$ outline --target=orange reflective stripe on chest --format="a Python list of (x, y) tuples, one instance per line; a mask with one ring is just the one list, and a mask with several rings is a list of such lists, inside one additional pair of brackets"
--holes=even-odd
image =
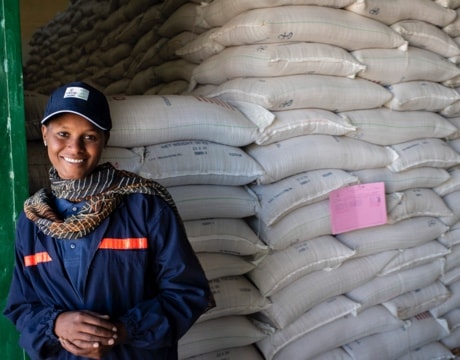
[(47, 252), (41, 252), (31, 255), (25, 256), (24, 259), (25, 266), (34, 266), (40, 263), (53, 261), (52, 260), (50, 256)]
[(146, 249), (148, 248), (147, 238), (104, 238), (99, 246), (99, 249), (127, 250)]

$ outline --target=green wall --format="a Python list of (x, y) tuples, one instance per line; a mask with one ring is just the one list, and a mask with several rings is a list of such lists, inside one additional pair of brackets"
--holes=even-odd
[[(14, 257), (14, 235), (15, 221), (19, 212), (28, 193), (27, 157), (25, 134), (21, 47), (20, 31), (19, 2), (15, 0), (0, 0), (0, 49), (1, 53), (0, 76), (0, 268), (0, 310), (3, 311), (10, 282)], [(24, 353), (17, 344), (18, 334), (10, 322), (0, 315), (0, 358), (8, 360), (25, 359)]]

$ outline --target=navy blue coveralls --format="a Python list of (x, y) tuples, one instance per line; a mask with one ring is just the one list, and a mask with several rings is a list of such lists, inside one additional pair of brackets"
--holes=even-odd
[(177, 344), (179, 339), (208, 307), (210, 296), (209, 284), (179, 221), (170, 207), (158, 196), (141, 194), (131, 194), (122, 203), (96, 230), (89, 234), (88, 257), (80, 270), (82, 286), (78, 288), (74, 286), (62, 261), (59, 240), (45, 235), (22, 212), (18, 220), (15, 249), (16, 260), (12, 282), (4, 314), (15, 324), (20, 333), (20, 344), (32, 359), (80, 359), (62, 348), (54, 332), (54, 321), (60, 312), (72, 310), (88, 310), (107, 315), (114, 321), (121, 321), (125, 326), (129, 335), (126, 344), (116, 346), (104, 359), (156, 359), (177, 359)]

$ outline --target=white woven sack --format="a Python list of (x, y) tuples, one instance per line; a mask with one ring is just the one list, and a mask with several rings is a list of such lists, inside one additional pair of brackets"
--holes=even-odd
[(460, 164), (460, 154), (455, 151), (447, 142), (441, 139), (433, 138), (427, 138), (425, 139), (415, 140), (389, 146), (388, 148), (392, 150), (397, 154), (397, 158), (390, 163), (387, 167), (392, 171), (399, 172), (420, 167), (426, 167), (449, 168)]
[(460, 329), (458, 328), (454, 330), (453, 330), (450, 335), (445, 337), (446, 338), (441, 339), (441, 343), (450, 349), (457, 349), (460, 342)]
[(430, 0), (387, 0), (383, 2), (378, 0), (357, 0), (346, 8), (346, 9), (360, 15), (374, 19), (388, 25), (393, 24), (398, 21), (408, 19), (415, 19), (424, 21), (439, 26), (444, 26), (450, 23), (456, 18), (456, 14), (454, 10), (443, 7)]
[(379, 358), (384, 359), (398, 359), (406, 354), (410, 351), (438, 340), (448, 335), (449, 333), (446, 322), (442, 320), (437, 320), (429, 316), (421, 316), (416, 318), (412, 318), (409, 323), (396, 329), (387, 332), (383, 332), (359, 339), (353, 342), (346, 344), (343, 348), (355, 359), (363, 360), (375, 358), (376, 354), (379, 354)]
[[(175, 80), (170, 82), (162, 84), (162, 86), (153, 94), (162, 95), (181, 95), (186, 93), (189, 85), (189, 82), (185, 80)], [(148, 90), (145, 94), (145, 95), (149, 95), (149, 91)]]
[(351, 171), (350, 174), (358, 177), (359, 181), (362, 183), (385, 182), (385, 193), (391, 193), (398, 192), (413, 188), (419, 188), (423, 187), (434, 188), (449, 180), (449, 172), (445, 169), (430, 167), (421, 167), (407, 170), (400, 172), (396, 172), (392, 171), (387, 168), (363, 169), (364, 170)]
[(199, 20), (197, 16), (197, 7), (200, 6), (191, 2), (186, 2), (186, 3), (178, 7), (176, 11), (168, 17), (161, 25), (158, 30), (158, 33), (162, 36), (167, 38), (171, 38), (176, 35), (184, 31), (190, 31), (199, 34), (206, 31), (207, 27), (201, 27)]
[(416, 217), (407, 219), (394, 224), (386, 224), (373, 227), (355, 230), (345, 233), (337, 234), (336, 237), (348, 247), (357, 251), (357, 255), (365, 256), (369, 254), (375, 254), (384, 251), (400, 249), (405, 249), (423, 244), (433, 240), (445, 233), (449, 228), (437, 218), (433, 217)]
[(445, 138), (456, 133), (458, 130), (456, 126), (442, 116), (433, 112), (423, 111), (406, 111), (396, 112), (386, 108), (350, 111), (340, 113), (340, 115), (346, 118), (356, 129), (356, 131), (347, 133), (347, 136), (373, 143), (379, 145), (390, 145), (425, 138)]
[(234, 316), (224, 317), (194, 324), (188, 332), (179, 340), (178, 349), (179, 359), (184, 359), (213, 351), (222, 350), (229, 348), (244, 346), (252, 344), (266, 336), (264, 332), (253, 324), (247, 317), (240, 315)]
[(199, 184), (206, 184), (238, 186), (249, 184), (263, 174), (262, 168), (256, 161), (240, 148), (208, 141), (192, 140), (188, 141), (169, 142), (145, 147), (144, 160), (139, 172), (141, 176), (153, 179), (167, 187), (180, 185)]
[(141, 96), (117, 97), (108, 97), (113, 124), (109, 141), (109, 146), (129, 147), (150, 145), (173, 141), (195, 139), (212, 141), (233, 146), (243, 146), (253, 142), (257, 130), (256, 126), (237, 109), (219, 100), (200, 97), (175, 95), (167, 96)]
[(413, 269), (398, 272), (398, 273), (382, 277), (376, 277), (367, 283), (348, 292), (345, 295), (352, 300), (361, 304), (360, 311), (379, 304), (411, 291), (416, 290), (434, 283), (443, 271), (443, 263), (440, 259), (429, 264), (420, 266)]
[(354, 50), (366, 48), (395, 48), (407, 46), (405, 40), (398, 34), (390, 28), (382, 23), (348, 11), (320, 6), (285, 6), (256, 9), (244, 12), (231, 19), (212, 35), (212, 39), (226, 47), (238, 45), (262, 43), (297, 42), (313, 42), (334, 45), (349, 50)]
[(460, 116), (456, 116), (458, 117), (452, 117), (448, 118), (448, 121), (452, 123), (457, 129), (457, 132), (448, 137), (448, 139), (452, 140), (460, 138)]
[(450, 146), (458, 153), (460, 153), (460, 139), (458, 138), (454, 138), (456, 139), (449, 140), (447, 141)]
[(213, 84), (218, 85), (228, 80), (240, 77), (273, 77), (300, 74), (316, 74), (342, 76), (352, 78), (365, 67), (345, 50), (335, 46), (324, 44), (301, 42), (303, 43), (254, 44), (229, 47), (205, 60), (193, 70), (192, 82), (202, 84)]
[(437, 306), (430, 309), (430, 313), (435, 317), (446, 317), (446, 314), (454, 310), (458, 310), (460, 306), (460, 282), (457, 281), (449, 285), (448, 288), (452, 295), (443, 303)]
[(277, 353), (290, 344), (308, 333), (348, 315), (356, 315), (356, 311), (359, 307), (358, 303), (352, 301), (344, 296), (340, 295), (323, 302), (317, 305), (310, 310), (303, 314), (296, 320), (285, 328), (257, 342), (257, 346), (264, 355), (266, 359), (272, 359)]
[(166, 83), (171, 82), (177, 80), (183, 80), (189, 82), (191, 81), (193, 72), (196, 67), (196, 65), (184, 59), (175, 59), (166, 61), (159, 65), (154, 67), (155, 74), (161, 82)]
[[(332, 350), (355, 340), (378, 333), (384, 333), (402, 327), (403, 323), (399, 320), (393, 317), (390, 313), (380, 306), (377, 306), (366, 310), (356, 316), (348, 315), (315, 330), (298, 339), (279, 351), (272, 359), (276, 360), (297, 359), (298, 354), (302, 354), (304, 359), (311, 359), (325, 352)], [(372, 359), (373, 357), (367, 359)]]
[[(444, 182), (437, 186), (433, 188), (434, 191), (441, 196), (444, 196), (448, 194), (453, 192), (460, 191), (460, 167), (454, 167), (448, 170), (450, 177), (450, 178)], [(451, 142), (448, 143), (451, 144)]]
[(405, 355), (400, 357), (399, 360), (429, 360), (433, 359), (440, 360), (446, 360), (455, 359), (455, 355), (446, 347), (439, 342), (436, 341), (426, 345), (411, 350)]
[(130, 149), (126, 148), (122, 148), (106, 146), (101, 154), (100, 163), (110, 162), (115, 168), (130, 171), (138, 174), (143, 162), (143, 149), (142, 147)]
[(286, 5), (315, 5), (342, 8), (353, 2), (355, 0), (253, 0), (249, 2), (244, 0), (234, 0), (230, 2), (225, 0), (215, 0), (209, 3), (203, 3), (201, 7), (198, 8), (200, 19), (210, 27), (222, 26), (233, 18), (242, 13), (253, 9), (275, 7)]
[(431, 189), (425, 188), (421, 188), (417, 189), (409, 189), (404, 191), (400, 202), (388, 212), (388, 224), (393, 224), (406, 219), (420, 216), (443, 217), (449, 217), (453, 216), (453, 213), (438, 194)]
[(401, 35), (404, 39), (408, 41), (411, 46), (418, 47), (431, 51), (447, 58), (448, 58), (460, 55), (460, 46), (454, 39), (445, 32), (436, 26), (420, 20), (402, 20), (404, 21), (397, 22), (391, 25), (392, 29)]
[(301, 241), (310, 240), (323, 235), (329, 235), (332, 233), (329, 207), (329, 200), (324, 200), (297, 209), (291, 212), (272, 226), (268, 226), (256, 217), (249, 218), (248, 222), (252, 228), (265, 243), (272, 249), (277, 250), (281, 250)]
[(213, 33), (219, 30), (219, 28), (213, 28), (201, 34), (197, 37), (181, 47), (176, 50), (176, 55), (195, 64), (199, 64), (208, 58), (220, 52), (225, 49), (225, 46), (212, 39)]
[(402, 51), (395, 49), (365, 49), (354, 51), (351, 54), (361, 63), (365, 65), (365, 69), (357, 73), (359, 77), (376, 82), (383, 85), (389, 85), (404, 82), (421, 80), (437, 82), (443, 82), (454, 78), (460, 75), (460, 69), (454, 64), (446, 59), (442, 56), (431, 51), (410, 46), (407, 51)]
[(258, 133), (265, 130), (265, 128), (272, 124), (275, 119), (275, 114), (261, 106), (250, 102), (244, 101), (232, 101), (228, 103), (236, 108), (249, 119), (257, 126), (259, 131)]
[(312, 358), (314, 360), (353, 360), (351, 356), (346, 353), (341, 347), (340, 347), (324, 352), (319, 355)]
[(450, 226), (448, 231), (440, 236), (437, 240), (444, 245), (449, 248), (456, 245), (460, 244), (460, 222), (456, 222)]
[(197, 355), (184, 360), (212, 360), (219, 359), (225, 353), (225, 360), (242, 360), (240, 359), (249, 360), (263, 360), (263, 358), (254, 345), (250, 344), (245, 346), (228, 348), (206, 353)]
[(257, 205), (257, 199), (242, 187), (236, 186), (212, 185), (185, 185), (167, 188), (173, 198), (180, 214), (184, 221), (212, 218), (243, 218), (255, 215), (255, 210)]
[(389, 276), (401, 271), (405, 271), (420, 266), (430, 263), (449, 254), (452, 251), (447, 247), (443, 245), (437, 240), (434, 240), (427, 243), (401, 250), (398, 255), (387, 264), (376, 276)]
[(460, 327), (460, 310), (458, 307), (451, 310), (445, 314), (443, 315), (443, 319), (444, 319), (448, 322), (449, 328), (449, 329), (454, 330)]
[(262, 106), (269, 110), (274, 111), (309, 108), (318, 108), (333, 111), (345, 111), (380, 107), (389, 101), (392, 96), (388, 90), (379, 85), (364, 79), (352, 79), (338, 76), (320, 75), (308, 75), (303, 74), (277, 77), (249, 78), (238, 78), (227, 81), (218, 86), (207, 95), (211, 97), (218, 97), (226, 102), (239, 101), (248, 101)]
[[(447, 118), (454, 117), (456, 117), (460, 115), (460, 101), (456, 101), (450, 105), (446, 106), (445, 108), (440, 111), (440, 114)], [(453, 79), (456, 82), (454, 83), (448, 81), (441, 83), (445, 86), (457, 87), (456, 88), (456, 92), (458, 88), (458, 84), (460, 84), (460, 77), (457, 77)]]
[(459, 281), (460, 281), (460, 268), (456, 268), (454, 269), (449, 271), (440, 277), (440, 281), (445, 285), (448, 286)]
[(167, 38), (165, 43), (161, 47), (159, 50), (159, 54), (162, 60), (167, 60), (177, 58), (176, 51), (197, 38), (199, 35), (193, 32), (188, 31), (184, 31), (171, 38)]
[(217, 306), (209, 310), (199, 317), (198, 322), (214, 319), (226, 316), (243, 315), (248, 315), (264, 309), (270, 304), (269, 300), (264, 296), (260, 292), (246, 277), (242, 275), (213, 279), (208, 282)]
[(460, 100), (460, 94), (455, 90), (438, 83), (429, 81), (411, 81), (391, 85), (387, 88), (392, 94), (393, 96), (390, 101), (384, 104), (384, 105), (392, 110), (401, 111), (419, 110), (426, 111), (440, 111), (457, 101)]
[(161, 83), (181, 80), (189, 82), (192, 75), (192, 72), (196, 65), (182, 59), (177, 60), (172, 60), (157, 66), (152, 66), (144, 70), (137, 72), (132, 78), (126, 91), (126, 95), (148, 95), (153, 87), (157, 87)]
[(441, 221), (450, 226), (452, 226), (458, 222), (460, 221), (460, 191), (454, 191), (444, 196), (443, 199), (448, 207), (452, 211), (453, 215), (446, 217), (440, 217)]
[(425, 312), (445, 302), (451, 295), (451, 293), (447, 287), (439, 281), (435, 281), (434, 283), (416, 290), (409, 291), (390, 300), (382, 302), (382, 305), (386, 307), (393, 315), (401, 319), (408, 319), (417, 315)]
[(256, 257), (267, 254), (268, 248), (266, 246), (243, 219), (231, 218), (210, 218), (212, 219), (184, 221), (184, 224), (188, 238), (195, 252), (213, 252), (244, 256), (252, 256)]
[(314, 306), (332, 297), (343, 294), (366, 283), (375, 277), (376, 273), (379, 272), (384, 265), (395, 256), (396, 251), (389, 251), (380, 253), (376, 255), (354, 259), (347, 260), (338, 268), (331, 270), (319, 270), (306, 275), (286, 286), (283, 290), (276, 293), (271, 296), (272, 305), (268, 308), (260, 313), (275, 326), (282, 329), (296, 320), (300, 316)]
[(456, 11), (457, 16), (455, 20), (450, 23), (442, 28), (442, 30), (446, 32), (447, 34), (453, 38), (460, 36), (460, 19), (458, 15), (460, 14), (460, 9), (457, 8)]
[(344, 135), (357, 129), (351, 125), (349, 120), (339, 116), (333, 112), (321, 109), (295, 109), (293, 110), (277, 111), (273, 112), (275, 117), (273, 122), (269, 126), (258, 132), (255, 143), (259, 145), (267, 145), (293, 137), (305, 135), (325, 134), (326, 135)]
[(460, 0), (435, 0), (436, 3), (442, 6), (453, 9), (460, 7)]
[(446, 261), (445, 270), (448, 271), (452, 270), (455, 268), (460, 267), (460, 246), (453, 246), (450, 253), (446, 257)]
[(203, 269), (208, 280), (212, 280), (225, 277), (243, 275), (254, 269), (256, 266), (250, 259), (245, 257), (227, 254), (213, 253), (197, 253), (198, 259)]
[(257, 217), (270, 227), (272, 225), (292, 211), (300, 207), (311, 204), (315, 202), (327, 199), (330, 192), (345, 186), (356, 184), (359, 182), (358, 178), (341, 169), (322, 169), (320, 170), (313, 170), (301, 173), (285, 178), (273, 183), (264, 185), (250, 185), (250, 189), (255, 193), (258, 198), (260, 205), (257, 209), (256, 213)]
[(312, 272), (325, 269), (334, 269), (356, 253), (338, 241), (332, 235), (326, 235), (289, 246), (288, 248), (270, 253), (256, 268), (247, 274), (249, 278), (257, 287), (264, 296), (270, 296), (296, 280)]
[(390, 149), (363, 141), (345, 137), (325, 135), (305, 135), (287, 139), (273, 144), (262, 146), (252, 144), (244, 150), (261, 165), (266, 173), (258, 179), (258, 184), (268, 184), (276, 182), (287, 177), (307, 171), (323, 169), (333, 169), (354, 170), (370, 168), (379, 168), (391, 164), (394, 159), (394, 154)]

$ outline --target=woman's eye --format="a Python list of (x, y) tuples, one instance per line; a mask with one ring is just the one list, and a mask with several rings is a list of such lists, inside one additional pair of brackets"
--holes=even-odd
[(93, 141), (91, 142), (97, 141), (97, 137), (93, 135), (86, 135), (84, 138), (85, 141)]

